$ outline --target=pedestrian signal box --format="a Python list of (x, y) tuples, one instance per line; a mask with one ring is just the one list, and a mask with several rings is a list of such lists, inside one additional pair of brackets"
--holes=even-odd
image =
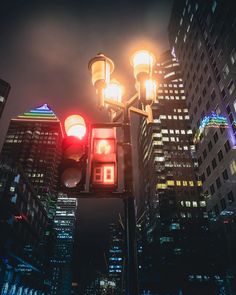
[(103, 190), (104, 189), (113, 191), (117, 186), (117, 153), (116, 130), (113, 126), (108, 128), (92, 128), (91, 133), (91, 166), (90, 187), (93, 189)]

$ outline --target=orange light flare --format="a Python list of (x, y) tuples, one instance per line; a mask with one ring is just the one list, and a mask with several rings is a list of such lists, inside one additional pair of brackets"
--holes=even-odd
[(121, 102), (122, 100), (123, 88), (118, 81), (114, 80), (112, 80), (106, 87), (104, 90), (104, 95), (105, 99), (108, 99), (113, 100), (117, 102)]
[(153, 67), (155, 63), (156, 60), (154, 55), (149, 51), (145, 50), (139, 50), (141, 51), (136, 51), (131, 58), (131, 63), (133, 67), (134, 71), (134, 75), (136, 79), (137, 79), (139, 75), (143, 74), (150, 75), (152, 74)]
[(145, 83), (146, 95), (146, 99), (149, 100), (155, 101), (156, 100), (157, 90), (157, 82), (155, 80), (149, 79), (150, 80), (146, 80)]
[(65, 129), (67, 136), (73, 136), (78, 138), (81, 139), (85, 136), (86, 132), (86, 125), (85, 121), (82, 116), (78, 115), (71, 115), (66, 118), (64, 123)]

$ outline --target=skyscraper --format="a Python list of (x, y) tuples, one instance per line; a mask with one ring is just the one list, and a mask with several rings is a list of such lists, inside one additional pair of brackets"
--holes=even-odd
[(0, 294), (4, 295), (13, 294), (37, 294), (41, 295), (47, 293), (46, 279), (45, 262), (48, 257), (45, 248), (45, 234), (48, 224), (48, 220), (46, 212), (32, 187), (20, 166), (13, 163), (0, 162), (0, 254)]
[(158, 92), (157, 103), (152, 104), (154, 123), (147, 125), (146, 120), (141, 121), (139, 138), (140, 148), (140, 166), (143, 191), (141, 195), (143, 201), (139, 203), (145, 217), (142, 225), (144, 238), (143, 249), (147, 262), (143, 266), (149, 274), (143, 288), (151, 291), (175, 294), (180, 291), (186, 294), (209, 294), (214, 291), (215, 287), (211, 285), (214, 275), (219, 275), (219, 270), (216, 266), (212, 271), (211, 265), (215, 265), (213, 252), (207, 258), (207, 254), (208, 216), (206, 210), (206, 202), (201, 193), (202, 182), (196, 176), (197, 163), (195, 155), (195, 149), (192, 139), (192, 135), (185, 93), (179, 65), (174, 52), (167, 51), (159, 57), (156, 69), (160, 82)]
[[(205, 1), (188, 0), (184, 1), (175, 1), (169, 26), (169, 36), (171, 46), (175, 52), (182, 69), (186, 93), (186, 100), (190, 115), (190, 120), (195, 139), (199, 166), (199, 170), (203, 183), (203, 189), (207, 199), (207, 209), (212, 220), (215, 220), (230, 214), (235, 216), (236, 206), (235, 200), (236, 196), (236, 128), (235, 124), (236, 112), (235, 88), (236, 56), (236, 45), (235, 40), (236, 28), (235, 5), (234, 1)], [(235, 222), (231, 222), (230, 228), (234, 226)]]
[(7, 97), (8, 97), (11, 86), (10, 88), (10, 84), (5, 81), (1, 79), (0, 80), (0, 118), (1, 118), (5, 104), (6, 104)]
[(175, 52), (182, 69), (186, 95), (186, 100), (189, 111), (191, 125), (194, 135), (200, 175), (203, 183), (203, 191), (206, 197), (208, 214), (211, 222), (211, 228), (215, 230), (215, 234), (223, 236), (227, 254), (227, 264), (230, 272), (235, 272), (236, 256), (236, 225), (235, 221), (236, 215), (236, 130), (235, 122), (236, 112), (235, 86), (236, 58), (236, 45), (235, 38), (236, 30), (235, 1), (201, 1), (188, 0), (184, 1), (175, 1), (169, 26), (169, 37), (171, 46)]
[(114, 294), (121, 294), (123, 285), (124, 268), (123, 266), (124, 262), (124, 256), (123, 258), (124, 252), (124, 243), (123, 230), (121, 226), (122, 225), (115, 225), (114, 223), (110, 223), (112, 224), (109, 224), (110, 234), (110, 241), (108, 257), (108, 273), (109, 279), (115, 282), (116, 286)]
[(54, 228), (56, 237), (54, 255), (52, 261), (53, 274), (51, 295), (67, 295), (71, 294), (72, 282), (72, 268), (73, 248), (74, 244), (76, 227), (77, 217), (78, 202), (76, 198), (67, 197), (67, 195), (59, 193), (57, 200), (56, 209), (56, 213), (54, 219)]
[(46, 207), (46, 199), (48, 199), (48, 195), (56, 195), (58, 186), (58, 180), (59, 174), (58, 169), (61, 157), (61, 147), (63, 134), (60, 121), (46, 103), (11, 120), (1, 153), (1, 157), (5, 159), (11, 159), (16, 162), (20, 162), (26, 175), (32, 184), (38, 196)]

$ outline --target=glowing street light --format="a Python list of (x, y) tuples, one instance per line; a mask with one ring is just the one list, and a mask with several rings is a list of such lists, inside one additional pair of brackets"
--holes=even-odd
[(131, 59), (131, 63), (133, 67), (134, 71), (134, 75), (137, 80), (143, 79), (141, 78), (144, 76), (146, 77), (144, 78), (150, 77), (152, 74), (153, 67), (155, 63), (155, 56), (150, 52), (146, 50), (142, 50), (134, 53)]
[(121, 103), (122, 99), (122, 88), (119, 82), (115, 80), (112, 80), (106, 87), (104, 90), (104, 95), (105, 99), (108, 99), (116, 101)]
[[(95, 87), (99, 100), (98, 104), (100, 108), (108, 105), (113, 124), (110, 124), (110, 127), (121, 127), (123, 130), (123, 140), (122, 145), (124, 153), (124, 202), (125, 218), (126, 240), (126, 264), (127, 270), (126, 295), (138, 295), (137, 256), (136, 231), (135, 200), (133, 190), (132, 148), (131, 147), (131, 118), (130, 113), (132, 112), (146, 117), (148, 123), (153, 123), (153, 117), (151, 104), (156, 100), (157, 83), (152, 78), (153, 68), (155, 64), (155, 58), (153, 54), (146, 50), (142, 50), (137, 52), (132, 56), (131, 61), (133, 68), (138, 92), (132, 97), (122, 102), (122, 94), (121, 87), (117, 81), (110, 81), (110, 75), (114, 69), (114, 65), (112, 61), (103, 55), (99, 54), (88, 63), (92, 78), (92, 82)], [(105, 141), (102, 136), (97, 146), (94, 139), (94, 146), (98, 152), (93, 154), (93, 159), (95, 162), (92, 168), (94, 172), (92, 180), (93, 184), (101, 186), (103, 189), (107, 186), (116, 184), (116, 161), (109, 159), (109, 154), (115, 154), (111, 152), (112, 142), (108, 142), (108, 136)], [(134, 105), (138, 98), (141, 103), (137, 109)], [(121, 117), (124, 119), (121, 123), (116, 123)], [(98, 162), (102, 159), (106, 159), (106, 161)]]

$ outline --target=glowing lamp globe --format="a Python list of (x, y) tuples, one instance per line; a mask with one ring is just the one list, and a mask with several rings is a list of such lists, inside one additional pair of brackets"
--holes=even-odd
[(133, 67), (134, 71), (134, 75), (136, 79), (140, 79), (138, 78), (142, 75), (151, 75), (152, 71), (154, 65), (156, 60), (154, 55), (150, 52), (146, 50), (142, 50), (134, 53), (131, 59), (131, 63)]
[(113, 100), (117, 102), (121, 102), (122, 100), (122, 88), (119, 82), (115, 80), (114, 80), (110, 82), (104, 90), (104, 95), (105, 99), (108, 99)]
[(146, 100), (149, 101), (154, 101), (156, 100), (157, 88), (157, 84), (155, 80), (152, 80), (150, 79), (145, 81), (146, 96)]
[(88, 66), (92, 76), (92, 82), (95, 87), (97, 83), (100, 82), (103, 84), (109, 83), (111, 74), (114, 70), (114, 64), (111, 59), (110, 59), (103, 54), (101, 53), (100, 53), (92, 59), (90, 61)]
[(78, 138), (81, 139), (85, 136), (86, 132), (86, 125), (84, 119), (79, 115), (72, 115), (68, 117), (67, 117), (64, 123), (67, 136), (73, 136)]

